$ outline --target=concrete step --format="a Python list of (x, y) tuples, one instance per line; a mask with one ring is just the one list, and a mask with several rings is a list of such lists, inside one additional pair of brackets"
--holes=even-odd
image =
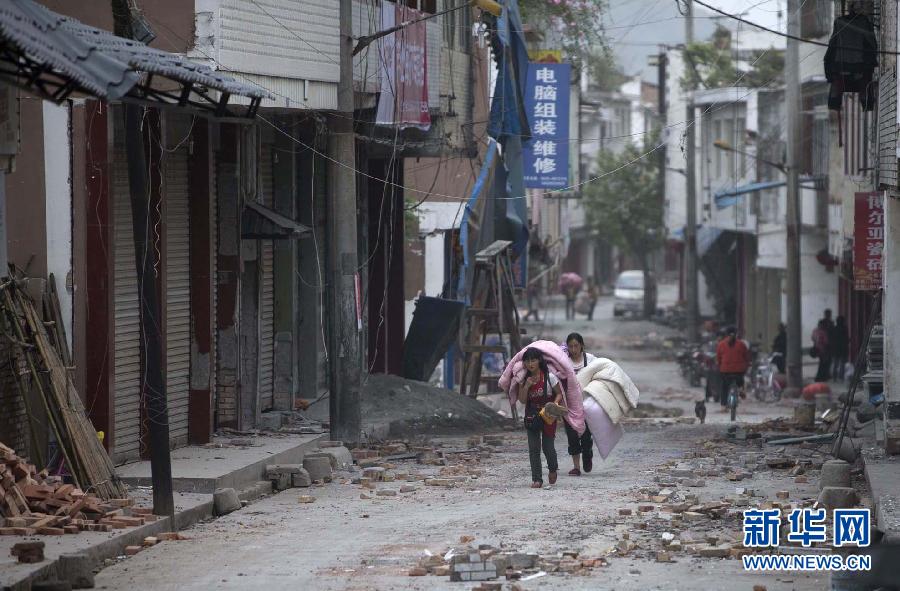
[[(215, 437), (213, 443), (222, 443), (223, 447), (207, 446), (190, 446), (172, 451), (173, 488), (176, 492), (212, 494), (217, 488), (231, 488), (242, 490), (265, 478), (267, 464), (301, 464), (304, 455), (318, 447), (318, 442), (328, 440), (328, 434), (307, 435), (240, 437), (240, 439), (250, 439), (254, 444), (250, 446), (229, 446), (228, 442), (239, 436)], [(118, 466), (117, 473), (128, 486), (150, 486), (152, 482), (149, 460)]]

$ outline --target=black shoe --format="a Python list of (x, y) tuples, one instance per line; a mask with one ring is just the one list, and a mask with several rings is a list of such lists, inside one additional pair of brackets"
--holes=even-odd
[(586, 474), (592, 471), (592, 456), (582, 455), (582, 461), (583, 469)]

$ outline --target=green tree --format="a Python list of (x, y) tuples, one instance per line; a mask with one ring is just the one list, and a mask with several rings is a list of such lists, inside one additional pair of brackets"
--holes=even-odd
[(604, 47), (588, 54), (585, 65), (591, 81), (600, 91), (616, 91), (629, 79), (621, 70), (612, 52), (608, 48)]
[[(586, 185), (583, 192), (583, 205), (588, 223), (593, 233), (619, 248), (639, 261), (644, 274), (645, 286), (650, 286), (650, 258), (663, 244), (663, 197), (659, 191), (659, 161), (648, 153), (656, 145), (656, 138), (647, 137), (643, 147), (630, 145), (619, 155), (609, 151), (600, 151), (597, 157), (598, 173), (603, 176)], [(650, 316), (653, 312), (653, 295), (650, 289), (644, 289), (644, 314)]]
[(518, 0), (524, 23), (545, 34), (547, 38), (560, 38), (567, 60), (577, 59), (590, 53), (591, 49), (603, 43), (603, 31), (600, 16), (607, 6), (607, 0)]
[(782, 51), (773, 49), (755, 51), (748, 71), (740, 70), (735, 61), (731, 45), (731, 34), (726, 28), (718, 27), (708, 42), (696, 42), (688, 45), (685, 51), (686, 67), (682, 84), (683, 88), (720, 88), (733, 86), (739, 78), (738, 85), (748, 87), (760, 87), (775, 84), (782, 79), (784, 67), (784, 55)]

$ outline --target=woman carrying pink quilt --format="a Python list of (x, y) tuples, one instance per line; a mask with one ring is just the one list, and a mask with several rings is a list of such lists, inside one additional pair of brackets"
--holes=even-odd
[(559, 380), (549, 369), (540, 351), (533, 348), (527, 348), (522, 358), (527, 374), (525, 381), (518, 386), (517, 400), (525, 405), (524, 421), (528, 436), (529, 455), (532, 478), (532, 488), (543, 488), (541, 456), (542, 449), (547, 461), (550, 485), (556, 484), (558, 473), (558, 461), (555, 447), (556, 419), (546, 413), (557, 410), (562, 399), (562, 393)]
[[(528, 353), (533, 350), (542, 358), (546, 365), (548, 373), (558, 380), (558, 385), (550, 386), (554, 393), (561, 395), (561, 407), (552, 408), (556, 405), (546, 405), (555, 410), (563, 411), (558, 413), (579, 435), (585, 431), (583, 408), (583, 397), (579, 383), (567, 354), (553, 341), (536, 341), (527, 348), (520, 351), (509, 361), (499, 380), (499, 384), (502, 390), (508, 393), (510, 405), (514, 407), (520, 399), (520, 389), (530, 376), (526, 364), (526, 354), (530, 357), (536, 353)], [(541, 484), (539, 464), (532, 486), (537, 488), (534, 483)], [(555, 479), (556, 467), (551, 465), (551, 484)], [(550, 463), (550, 453), (545, 453), (548, 457), (548, 463)], [(538, 463), (540, 460), (540, 449), (538, 449)], [(535, 385), (528, 387), (529, 391)]]

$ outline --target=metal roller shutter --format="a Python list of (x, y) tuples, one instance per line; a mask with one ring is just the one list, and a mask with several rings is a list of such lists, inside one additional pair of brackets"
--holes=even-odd
[(186, 147), (167, 154), (164, 164), (165, 184), (164, 202), (165, 214), (165, 339), (166, 386), (171, 447), (186, 445), (188, 441), (190, 370), (190, 331), (191, 327), (190, 306), (190, 261), (188, 152)]
[(219, 284), (217, 263), (218, 259), (218, 195), (217, 191), (218, 185), (218, 164), (215, 150), (212, 155), (212, 163), (213, 177), (209, 185), (211, 196), (210, 214), (211, 218), (210, 224), (211, 240), (213, 247), (211, 254), (211, 275), (213, 279), (212, 285), (210, 318), (212, 319), (212, 329), (213, 333), (210, 345), (211, 372), (210, 383), (212, 390), (212, 404), (214, 420), (213, 430), (218, 429), (216, 410), (218, 406), (217, 394), (219, 389), (218, 376), (218, 340), (219, 332), (216, 326), (217, 320), (218, 284)]
[[(140, 459), (141, 390), (140, 386), (141, 372), (139, 311), (139, 296), (135, 258), (126, 154), (123, 145), (116, 145), (114, 152), (113, 178), (114, 262), (114, 396), (114, 420), (113, 459), (117, 464)], [(117, 138), (123, 137), (124, 133), (117, 129), (115, 134)]]
[[(260, 410), (272, 410), (274, 403), (274, 249), (272, 240), (260, 240), (260, 298), (259, 302), (260, 336), (259, 353), (260, 357), (259, 370), (259, 388)], [(268, 207), (273, 207), (273, 188), (274, 184), (273, 165), (273, 145), (262, 143), (259, 163), (261, 198), (262, 203)]]

